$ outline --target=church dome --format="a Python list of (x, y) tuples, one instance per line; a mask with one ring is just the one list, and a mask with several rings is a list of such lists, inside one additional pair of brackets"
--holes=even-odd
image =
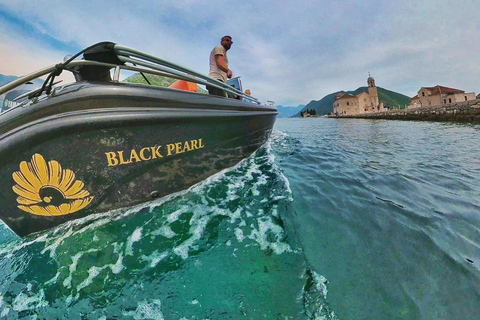
[(367, 83), (369, 87), (375, 87), (375, 81), (373, 77), (371, 75), (370, 77), (370, 73), (369, 73), (369, 77), (367, 79)]

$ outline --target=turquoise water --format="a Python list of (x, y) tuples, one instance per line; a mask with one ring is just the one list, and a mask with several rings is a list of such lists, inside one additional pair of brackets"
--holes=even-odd
[(270, 142), (236, 166), (222, 172), (183, 192), (141, 206), (100, 215), (92, 219), (71, 223), (34, 238), (18, 239), (4, 226), (0, 231), (0, 318), (15, 319), (477, 319), (480, 312), (480, 126), (440, 123), (313, 118), (309, 119), (278, 119)]
[(480, 319), (480, 126), (447, 123), (341, 119), (280, 119), (275, 128), (286, 135), (280, 138), (291, 150), (275, 160), (289, 181), (293, 200), (289, 209), (294, 217), (296, 233), (309, 263), (315, 271), (329, 280), (327, 302), (339, 319)]

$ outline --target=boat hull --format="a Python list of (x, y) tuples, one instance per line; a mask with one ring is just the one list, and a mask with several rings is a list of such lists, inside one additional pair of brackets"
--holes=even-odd
[(1, 218), (17, 235), (22, 236), (52, 228), (67, 221), (84, 217), (91, 214), (134, 205), (145, 202), (185, 189), (219, 171), (232, 166), (251, 154), (267, 140), (275, 122), (276, 109), (228, 99), (164, 89), (146, 89), (141, 86), (114, 84), (105, 85), (77, 84), (66, 88), (50, 98), (12, 113), (3, 120), (0, 151), (0, 200), (2, 204)]

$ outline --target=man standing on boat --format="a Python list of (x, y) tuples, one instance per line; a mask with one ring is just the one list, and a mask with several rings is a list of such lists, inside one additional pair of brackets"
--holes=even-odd
[[(232, 77), (232, 71), (228, 67), (228, 63), (227, 52), (231, 47), (232, 43), (233, 45), (232, 37), (227, 35), (221, 38), (221, 45), (217, 46), (211, 51), (210, 56), (210, 66), (209, 77), (216, 79), (225, 83), (227, 79)], [(210, 95), (226, 96), (225, 92), (222, 90), (212, 86), (207, 86), (207, 89)]]

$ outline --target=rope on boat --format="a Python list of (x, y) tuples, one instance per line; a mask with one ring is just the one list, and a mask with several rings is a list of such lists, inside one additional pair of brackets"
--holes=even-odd
[(72, 61), (82, 54), (96, 46), (101, 45), (107, 44), (111, 44), (113, 42), (106, 41), (104, 42), (97, 43), (86, 48), (80, 51), (62, 63), (56, 64), (55, 66), (55, 70), (50, 73), (47, 78), (43, 84), (41, 89), (31, 94), (28, 98), (31, 99), (35, 97), (39, 97), (44, 91), (46, 94), (50, 94), (53, 84), (55, 77), (59, 76), (67, 67)]

